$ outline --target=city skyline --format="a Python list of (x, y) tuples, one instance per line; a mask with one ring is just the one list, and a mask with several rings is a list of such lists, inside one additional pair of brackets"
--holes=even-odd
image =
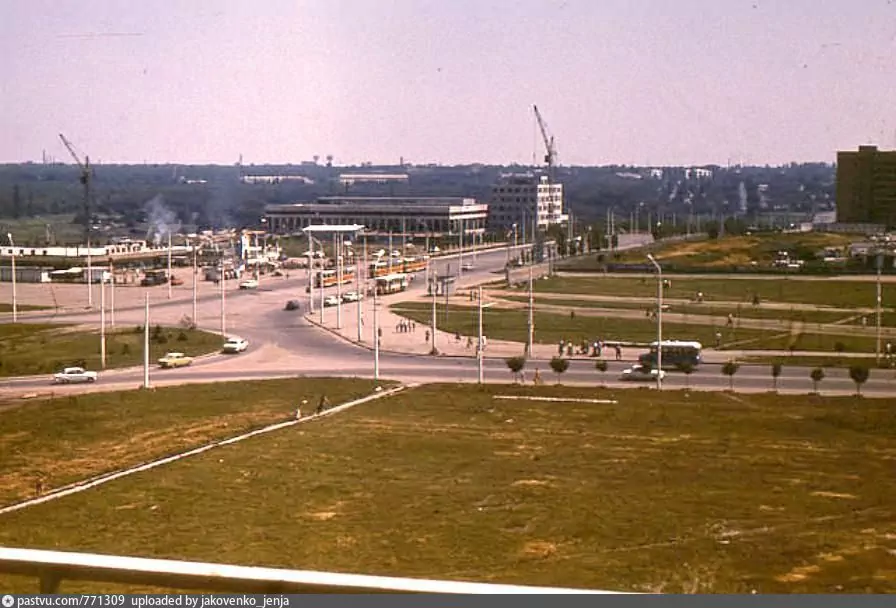
[(532, 108), (537, 103), (557, 143), (560, 165), (627, 165), (780, 164), (791, 162), (835, 162), (837, 150), (875, 144), (884, 150), (896, 147), (896, 120), (887, 115), (896, 96), (891, 57), (896, 54), (896, 4), (893, 0), (681, 1), (676, 3), (572, 0), (474, 3), (397, 0), (391, 2), (271, 0), (254, 6), (239, 2), (150, 2), (127, 6), (105, 1), (10, 1), (0, 28), (0, 77), (4, 82), (0, 162), (40, 161), (43, 151), (60, 161), (71, 162), (57, 134), (63, 133), (94, 162), (212, 164), (297, 163), (332, 154), (336, 164), (397, 164), (400, 158), (416, 164), (540, 164), (545, 153)]

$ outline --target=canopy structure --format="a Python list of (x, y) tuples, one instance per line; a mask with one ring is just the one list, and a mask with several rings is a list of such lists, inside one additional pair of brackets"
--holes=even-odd
[(317, 235), (324, 234), (338, 234), (355, 233), (363, 231), (366, 229), (364, 225), (356, 224), (345, 225), (335, 224), (322, 224), (318, 225), (312, 225), (302, 228), (303, 232)]

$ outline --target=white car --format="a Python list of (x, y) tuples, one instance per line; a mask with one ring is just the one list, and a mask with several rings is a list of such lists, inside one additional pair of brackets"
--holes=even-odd
[(351, 291), (343, 294), (342, 298), (344, 302), (355, 302), (360, 301), (361, 297), (359, 293), (354, 291)]
[(656, 381), (658, 376), (661, 379), (665, 378), (667, 372), (658, 370), (654, 368), (648, 368), (637, 363), (630, 368), (624, 370), (620, 376), (620, 380), (627, 381)]
[(467, 262), (461, 265), (461, 267), (463, 271), (471, 271), (475, 269), (475, 265), (473, 263)]
[(222, 351), (225, 353), (237, 353), (245, 351), (248, 346), (248, 341), (239, 337), (229, 337), (222, 346)]
[(91, 383), (96, 382), (98, 376), (96, 371), (87, 371), (80, 367), (70, 367), (68, 368), (64, 368), (61, 372), (54, 375), (54, 382), (63, 384), (74, 383), (82, 383), (87, 382)]
[(327, 296), (324, 300), (324, 306), (326, 307), (333, 306), (337, 306), (340, 302), (339, 298), (335, 297), (337, 296)]
[(240, 283), (239, 288), (242, 289), (257, 289), (259, 284), (257, 280), (253, 279), (249, 279)]

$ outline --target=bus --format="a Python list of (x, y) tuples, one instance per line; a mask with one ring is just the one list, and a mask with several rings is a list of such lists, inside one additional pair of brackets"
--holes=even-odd
[(396, 293), (404, 291), (408, 288), (409, 282), (406, 274), (402, 273), (395, 273), (376, 278), (376, 295), (384, 295)]
[[(701, 362), (702, 343), (695, 341), (663, 340), (662, 345), (662, 368), (667, 369), (679, 369), (686, 364), (696, 368)], [(639, 355), (639, 363), (648, 367), (655, 367), (657, 360), (657, 342), (652, 342), (650, 346), (650, 352)]]
[(425, 255), (405, 258), (403, 261), (403, 272), (410, 274), (426, 270), (428, 259)]
[(336, 286), (337, 283), (346, 284), (353, 283), (355, 276), (355, 270), (353, 266), (347, 266), (343, 268), (340, 282), (336, 269), (321, 270), (315, 275), (314, 284), (315, 288), (328, 287)]
[(401, 265), (397, 262), (392, 265), (390, 269), (388, 262), (379, 261), (369, 265), (368, 276), (372, 278), (376, 278), (385, 276), (401, 270)]

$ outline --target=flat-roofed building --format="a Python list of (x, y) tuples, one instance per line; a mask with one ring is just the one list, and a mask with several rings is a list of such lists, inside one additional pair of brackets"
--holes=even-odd
[(896, 151), (881, 151), (875, 146), (860, 146), (858, 151), (839, 151), (837, 160), (836, 193), (837, 222), (857, 224), (881, 224), (889, 228), (896, 227)]
[(499, 180), (493, 187), (489, 210), (489, 230), (496, 232), (503, 232), (511, 229), (513, 225), (530, 227), (535, 226), (541, 229), (557, 224), (562, 224), (568, 220), (568, 216), (563, 213), (563, 193), (562, 184), (550, 182), (547, 176), (528, 173), (502, 175)]
[(401, 233), (424, 236), (443, 236), (460, 234), (462, 228), (465, 235), (484, 234), (488, 214), (488, 205), (471, 198), (457, 197), (320, 197), (315, 202), (266, 205), (265, 216), (271, 231), (278, 234), (289, 234), (297, 232), (310, 225), (339, 225), (360, 224), (366, 227), (368, 233)]

